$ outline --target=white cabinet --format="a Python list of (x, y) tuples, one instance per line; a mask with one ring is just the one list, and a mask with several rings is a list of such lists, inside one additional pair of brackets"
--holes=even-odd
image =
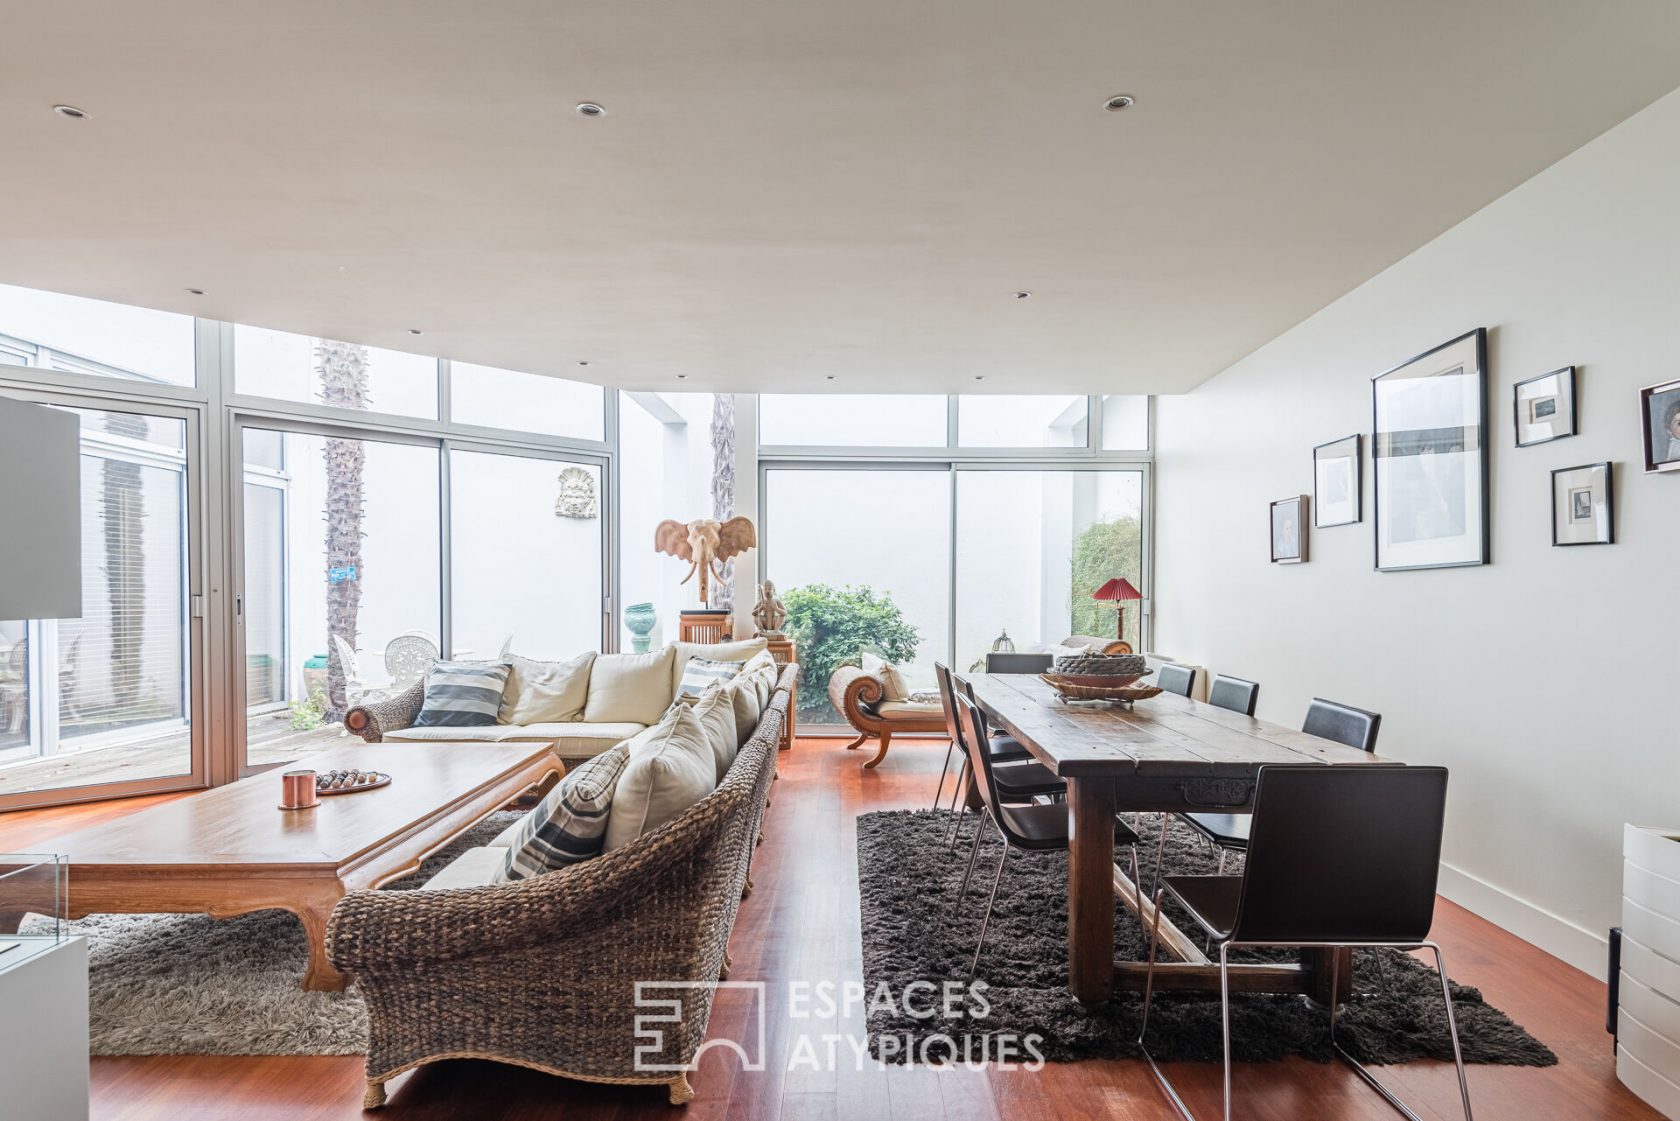
[(88, 1121), (89, 1059), (87, 953), (85, 939), (36, 938), (0, 934), (0, 945), (13, 945), (0, 954), (0, 1009), (6, 1010), (6, 1031), (0, 1039), (0, 1115), (32, 1121)]
[(1680, 1119), (1680, 991), (1680, 829), (1648, 829), (1628, 825), (1624, 827), (1623, 936), (1619, 990), (1617, 1076), (1640, 1097), (1670, 1119)]

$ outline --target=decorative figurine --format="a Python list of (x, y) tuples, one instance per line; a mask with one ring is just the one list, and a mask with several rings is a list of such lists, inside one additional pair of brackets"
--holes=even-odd
[(691, 567), (681, 583), (685, 584), (699, 571), (698, 595), (702, 607), (709, 607), (710, 582), (714, 574), (720, 581), (724, 578), (722, 563), (757, 545), (756, 531), (751, 520), (744, 516), (736, 516), (722, 522), (710, 519), (699, 519), (685, 524), (669, 519), (662, 521), (656, 529), (655, 542), (656, 551), (670, 554), (690, 563)]
[(776, 594), (774, 583), (766, 579), (759, 587), (759, 598), (751, 613), (760, 635), (770, 638), (783, 638), (781, 628), (787, 617), (787, 610)]

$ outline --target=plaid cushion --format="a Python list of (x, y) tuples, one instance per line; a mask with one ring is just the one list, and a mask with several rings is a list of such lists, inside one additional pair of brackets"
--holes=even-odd
[(602, 850), (608, 818), (618, 780), (629, 759), (629, 741), (625, 741), (576, 767), (522, 820), (504, 860), (503, 879), (517, 880), (556, 870), (598, 856)]
[(686, 695), (698, 698), (712, 682), (727, 682), (742, 670), (743, 663), (711, 660), (693, 656), (688, 662), (683, 672), (677, 691), (679, 697)]
[(502, 663), (478, 662), (440, 662), (433, 665), (428, 673), (422, 708), (414, 722), (415, 727), (460, 727), (494, 725), (497, 721), (502, 695), (509, 673), (509, 665)]

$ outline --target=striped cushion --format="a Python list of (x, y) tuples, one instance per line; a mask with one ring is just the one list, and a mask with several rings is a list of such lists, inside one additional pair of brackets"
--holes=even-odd
[(727, 682), (742, 670), (743, 663), (712, 660), (693, 656), (684, 668), (677, 692), (678, 697), (686, 696), (699, 697), (713, 682)]
[(509, 671), (508, 664), (483, 662), (439, 662), (429, 669), (422, 708), (413, 724), (418, 727), (461, 727), (495, 725)]
[(629, 741), (624, 741), (576, 767), (520, 822), (503, 863), (503, 879), (514, 880), (532, 877), (593, 858), (601, 853), (609, 814), (618, 780), (629, 758)]

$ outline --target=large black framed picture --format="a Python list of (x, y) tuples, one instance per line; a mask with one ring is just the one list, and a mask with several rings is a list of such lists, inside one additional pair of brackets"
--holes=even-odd
[(1420, 355), (1373, 379), (1373, 503), (1376, 569), (1395, 571), (1487, 564), (1490, 541), (1487, 418), (1486, 330), (1479, 328)]
[(1362, 517), (1362, 438), (1359, 433), (1317, 446), (1313, 450), (1314, 466), (1314, 483), (1313, 506), (1315, 528), (1324, 528), (1358, 523)]

